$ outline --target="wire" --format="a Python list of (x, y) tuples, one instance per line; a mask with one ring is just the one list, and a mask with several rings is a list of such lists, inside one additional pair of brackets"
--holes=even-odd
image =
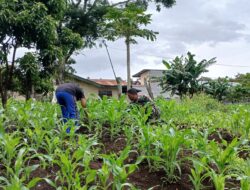
[(213, 64), (216, 65), (221, 66), (234, 67), (239, 67), (250, 68), (250, 66), (237, 65), (233, 65), (221, 64)]

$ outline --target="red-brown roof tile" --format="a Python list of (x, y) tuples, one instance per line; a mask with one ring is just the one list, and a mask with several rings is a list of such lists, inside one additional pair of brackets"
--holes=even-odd
[[(116, 80), (110, 79), (89, 79), (99, 84), (103, 85), (112, 86), (116, 86), (117, 84)], [(127, 82), (126, 81), (122, 81), (122, 86), (126, 86), (127, 84)]]

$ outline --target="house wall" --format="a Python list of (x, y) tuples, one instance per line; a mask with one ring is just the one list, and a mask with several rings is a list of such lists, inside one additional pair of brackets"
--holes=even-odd
[(163, 71), (159, 70), (149, 70), (151, 71), (147, 71), (143, 73), (142, 73), (139, 79), (139, 80), (142, 86), (143, 85), (146, 83), (144, 83), (144, 79), (150, 77), (159, 77), (163, 76)]
[(114, 88), (102, 88), (86, 83), (86, 82), (75, 79), (71, 79), (71, 81), (79, 85), (79, 86), (84, 92), (85, 97), (88, 98), (92, 96), (93, 96), (93, 94), (98, 97), (99, 91), (100, 90), (108, 90), (112, 91), (112, 97), (118, 98), (118, 89)]
[(163, 76), (163, 71), (159, 70), (152, 70), (151, 72), (150, 70), (149, 76), (152, 77), (159, 77)]
[[(158, 82), (151, 82), (151, 87), (153, 94), (154, 98), (156, 98), (160, 96), (165, 98), (168, 99), (178, 98), (178, 97), (174, 95), (174, 97), (173, 95), (172, 97), (170, 92), (166, 92), (162, 93), (162, 91), (161, 87), (160, 87)], [(141, 90), (142, 91), (138, 94), (141, 95), (145, 95), (149, 97), (148, 91), (147, 90), (145, 86), (143, 85), (133, 85), (134, 88)]]

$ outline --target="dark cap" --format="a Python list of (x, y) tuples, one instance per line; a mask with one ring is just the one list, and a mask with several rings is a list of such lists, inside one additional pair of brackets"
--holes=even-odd
[(129, 88), (131, 89), (127, 90), (127, 93), (132, 94), (138, 94), (136, 93), (141, 92), (141, 90), (134, 88)]

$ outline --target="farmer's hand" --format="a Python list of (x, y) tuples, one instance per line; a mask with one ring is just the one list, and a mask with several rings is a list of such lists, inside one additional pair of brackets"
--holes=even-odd
[(86, 108), (86, 99), (84, 98), (81, 99), (81, 104), (83, 108)]

